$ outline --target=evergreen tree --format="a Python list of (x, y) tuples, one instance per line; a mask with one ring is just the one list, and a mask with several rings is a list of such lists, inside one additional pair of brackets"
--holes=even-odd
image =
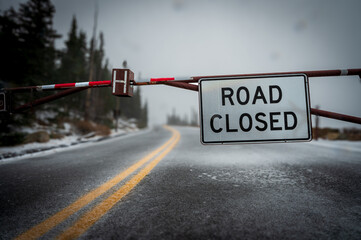
[[(20, 5), (17, 12), (12, 8), (0, 15), (0, 50), (1, 54), (0, 63), (1, 68), (0, 75), (0, 80), (6, 82), (7, 85), (22, 85), (22, 86), (43, 84), (54, 80), (56, 53), (54, 42), (56, 38), (60, 37), (53, 28), (52, 21), (55, 9), (50, 0), (31, 0)], [(29, 124), (34, 117), (34, 112), (25, 116), (19, 115), (15, 118), (9, 118), (6, 122), (1, 121), (0, 132), (5, 132), (5, 130), (9, 130), (8, 125)], [(30, 95), (21, 95), (17, 94), (12, 96), (12, 101), (17, 105), (22, 102), (28, 97), (27, 101), (32, 100)]]
[(4, 12), (4, 14), (0, 16), (0, 50), (1, 54), (0, 63), (1, 68), (0, 75), (0, 81), (2, 81), (10, 83), (21, 82), (24, 77), (24, 73), (22, 68), (25, 64), (25, 59), (22, 55), (22, 52), (20, 48), (20, 42), (18, 36), (19, 25), (17, 20), (18, 14), (12, 7), (10, 10)]
[(66, 48), (62, 54), (61, 59), (61, 63), (60, 67), (58, 71), (58, 78), (60, 82), (71, 82), (86, 81), (86, 55), (87, 51), (86, 42), (86, 37), (85, 33), (81, 31), (78, 33), (77, 25), (77, 21), (75, 16), (73, 16), (71, 27), (70, 31), (68, 35), (68, 39), (65, 43)]
[[(104, 123), (107, 117), (106, 116), (114, 109), (116, 98), (111, 94), (111, 90), (108, 88), (104, 89), (92, 89), (90, 95), (90, 99), (91, 107), (89, 110), (89, 118), (94, 121)], [(99, 48), (93, 44), (96, 42), (94, 38), (91, 42), (91, 46), (93, 53), (93, 60), (90, 57), (90, 61), (93, 61), (93, 64), (88, 63), (91, 69), (92, 67), (91, 81), (111, 80), (111, 73), (108, 67), (109, 64), (107, 59), (105, 59), (104, 43), (104, 36), (102, 32), (99, 35)]]
[(140, 88), (135, 86), (133, 95), (131, 98), (125, 97), (121, 98), (120, 101), (120, 107), (121, 113), (124, 117), (129, 118), (131, 118), (140, 119), (141, 113), (141, 97)]
[(193, 126), (198, 126), (198, 115), (197, 111), (193, 108), (191, 110), (191, 116), (190, 125)]
[[(73, 16), (69, 33), (68, 38), (65, 42), (66, 47), (61, 53), (61, 61), (59, 69), (57, 71), (57, 81), (62, 83), (73, 82), (86, 81), (86, 71), (87, 67), (86, 56), (87, 52), (86, 41), (86, 34), (82, 31), (78, 31), (76, 16)], [(82, 92), (77, 94), (69, 96), (57, 102), (57, 103), (65, 108), (66, 113), (69, 113), (69, 110), (76, 111), (80, 112), (83, 107), (85, 94)]]
[(167, 124), (172, 125), (188, 126), (191, 125), (188, 120), (188, 117), (186, 113), (183, 118), (183, 119), (178, 115), (177, 115), (175, 110), (173, 107), (172, 114), (167, 116)]
[(132, 117), (136, 119), (140, 120), (142, 114), (141, 99), (141, 91), (140, 87), (137, 87), (132, 100)]
[[(98, 81), (102, 80), (103, 75), (104, 47), (104, 39), (102, 31), (99, 35), (99, 47), (94, 46), (93, 67), (93, 72), (91, 81)], [(104, 114), (106, 114), (104, 110), (105, 102), (100, 90), (96, 89), (91, 91), (91, 105), (92, 107), (89, 112), (90, 114), (90, 119), (95, 120), (99, 121), (101, 117), (102, 118)], [(95, 44), (95, 40), (94, 39), (91, 45)]]
[(0, 51), (8, 56), (2, 58), (1, 63), (2, 68), (1, 79), (5, 81), (11, 81), (14, 83), (21, 84), (25, 83), (30, 85), (41, 84), (47, 81), (51, 81), (55, 70), (55, 62), (56, 52), (54, 46), (54, 42), (56, 38), (60, 37), (53, 28), (52, 21), (55, 9), (50, 0), (31, 0), (20, 5), (18, 12), (13, 9), (5, 12), (1, 19)]
[[(65, 44), (65, 48), (61, 51), (56, 51), (54, 44), (55, 39), (60, 37), (53, 28), (52, 22), (55, 9), (50, 0), (29, 0), (25, 3), (21, 4), (18, 10), (11, 9), (0, 14), (0, 51), (2, 55), (1, 62), (0, 81), (24, 86), (35, 85), (41, 85), (56, 82), (73, 82), (90, 81), (111, 80), (111, 73), (108, 62), (105, 58), (104, 43), (104, 36), (100, 32), (99, 39), (93, 36), (88, 49), (85, 32), (79, 30), (75, 16), (72, 20), (71, 25)], [(88, 119), (98, 122), (104, 122), (109, 120), (109, 114), (115, 107), (117, 100), (120, 105), (121, 114), (126, 117), (137, 119), (140, 126), (147, 126), (147, 102), (142, 108), (141, 93), (140, 89), (135, 89), (133, 98), (117, 98), (112, 96), (109, 88), (100, 88), (90, 91), (89, 100), (86, 105), (86, 92), (74, 94), (56, 102), (68, 110), (83, 112), (87, 105), (90, 110)], [(57, 67), (55, 63), (58, 57), (60, 61)], [(122, 64), (127, 67), (126, 61)]]
[(148, 123), (148, 104), (149, 103), (145, 102), (144, 106), (143, 106), (141, 111), (141, 115), (138, 125), (139, 128), (143, 128), (147, 127)]

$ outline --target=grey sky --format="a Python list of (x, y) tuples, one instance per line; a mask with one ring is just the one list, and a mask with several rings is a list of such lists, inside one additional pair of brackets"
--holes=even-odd
[[(99, 12), (98, 29), (104, 33), (106, 54), (113, 68), (120, 67), (124, 59), (139, 78), (140, 72), (142, 78), (155, 77), (186, 76), (267, 72), (356, 68), (361, 68), (361, 33), (358, 29), (361, 23), (361, 1), (317, 1), (313, 0), (291, 1), (261, 1), (169, 0), (131, 0), (125, 1), (103, 0), (99, 3)], [(319, 105), (323, 109), (361, 117), (361, 81), (356, 77), (330, 77), (326, 78), (311, 78), (310, 82), (311, 106)], [(175, 108), (178, 113), (190, 115), (191, 108), (198, 109), (198, 93), (162, 86), (142, 87), (142, 91), (149, 104), (151, 124), (164, 123), (167, 115)], [(92, 30), (95, 1), (83, 0), (66, 1), (62, 0), (54, 0), (56, 11), (54, 26), (64, 37), (56, 43), (58, 47), (62, 47), (70, 27), (72, 15), (76, 15), (80, 28), (84, 30), (90, 39)], [(355, 127), (359, 125), (321, 118), (322, 126), (345, 127)], [(0, 9), (7, 9), (10, 4), (16, 6), (19, 1), (0, 1)]]

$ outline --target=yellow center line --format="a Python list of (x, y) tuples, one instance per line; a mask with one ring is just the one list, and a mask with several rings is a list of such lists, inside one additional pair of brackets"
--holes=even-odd
[(76, 222), (60, 235), (59, 235), (57, 239), (75, 239), (81, 235), (95, 223), (104, 215), (118, 202), (134, 188), (154, 167), (175, 147), (179, 140), (180, 136), (179, 132), (173, 129), (168, 128), (176, 134), (176, 138), (169, 147), (165, 150), (152, 161), (137, 174), (131, 179), (127, 182), (121, 187), (113, 194), (86, 213), (80, 218)]
[(171, 138), (164, 144), (152, 152), (147, 155), (124, 171), (120, 173), (113, 178), (102, 185), (81, 197), (71, 204), (62, 210), (25, 232), (20, 235), (16, 238), (17, 240), (24, 239), (36, 239), (40, 237), (62, 222), (88, 204), (101, 195), (106, 192), (117, 184), (135, 171), (155, 156), (164, 149), (172, 142), (178, 137), (176, 133), (172, 128), (164, 126), (173, 133)]

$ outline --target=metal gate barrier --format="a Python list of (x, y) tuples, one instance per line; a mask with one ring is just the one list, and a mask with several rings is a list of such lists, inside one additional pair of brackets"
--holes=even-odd
[[(199, 92), (197, 83), (200, 79), (234, 77), (247, 77), (267, 75), (305, 74), (309, 78), (317, 77), (340, 76), (350, 76), (355, 75), (361, 77), (361, 69), (328, 70), (312, 71), (282, 72), (249, 74), (222, 75), (208, 76), (195, 76), (188, 79), (175, 79), (174, 77), (164, 78), (151, 78), (145, 81), (134, 81), (134, 73), (129, 69), (112, 69), (112, 80), (87, 82), (69, 83), (34, 86), (11, 88), (5, 88), (0, 90), (0, 115), (5, 116), (22, 112), (39, 105), (50, 102), (55, 100), (84, 90), (89, 88), (104, 87), (111, 87), (113, 96), (126, 97), (131, 97), (133, 94), (133, 86), (137, 86), (156, 85), (160, 84)], [(62, 90), (55, 94), (35, 100), (19, 106), (14, 106), (12, 94), (27, 92), (53, 91), (51, 90)], [(311, 114), (323, 117), (359, 124), (361, 124), (361, 118), (359, 117), (311, 108)]]

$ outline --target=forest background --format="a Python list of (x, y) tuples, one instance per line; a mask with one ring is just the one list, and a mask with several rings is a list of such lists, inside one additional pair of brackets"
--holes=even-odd
[[(63, 83), (111, 80), (111, 68), (104, 49), (105, 42), (103, 33), (96, 30), (97, 18), (94, 14), (94, 27), (93, 36), (89, 38), (79, 26), (74, 14), (68, 34), (65, 38), (65, 49), (55, 49), (55, 40), (62, 38), (53, 27), (53, 17), (56, 9), (50, 0), (30, 0), (21, 4), (18, 9), (11, 8), (0, 13), (0, 50), (1, 54), (0, 63), (1, 68), (0, 75), (0, 88), (8, 88)], [(142, 103), (140, 88), (136, 88), (132, 98), (119, 98), (112, 95), (109, 88), (97, 88), (80, 92), (42, 106), (31, 109), (23, 114), (3, 116), (0, 121), (0, 146), (18, 144), (26, 142), (38, 141), (41, 134), (37, 133), (28, 134), (20, 130), (26, 128), (53, 127), (53, 131), (44, 131), (50, 136), (44, 138), (62, 138), (61, 130), (66, 127), (65, 123), (70, 123), (79, 134), (87, 134), (93, 131), (97, 134), (106, 135), (110, 133), (110, 129), (118, 128), (118, 118), (133, 123), (139, 128), (147, 127), (148, 117), (148, 111), (147, 102)], [(35, 92), (24, 94), (12, 94), (12, 103), (17, 106), (30, 102), (35, 98), (45, 97), (55, 92)], [(125, 59), (122, 66), (127, 69), (127, 63)]]

